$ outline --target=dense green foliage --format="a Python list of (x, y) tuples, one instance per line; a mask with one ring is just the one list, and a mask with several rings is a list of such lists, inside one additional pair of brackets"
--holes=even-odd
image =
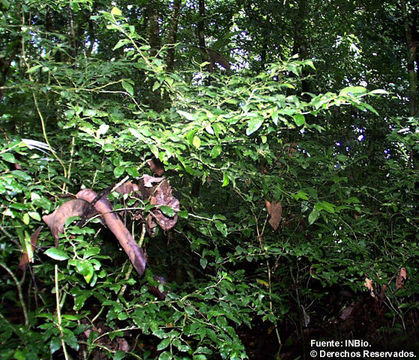
[[(306, 330), (345, 320), (341, 311), (367, 303), (376, 308), (368, 325), (352, 335), (373, 341), (391, 336), (403, 342), (417, 319), (418, 286), (417, 247), (418, 59), (411, 56), (411, 41), (418, 43), (418, 7), (406, 0), (398, 7), (391, 1), (292, 1), (144, 1), (72, 0), (0, 0), (0, 87), (1, 145), (0, 149), (1, 249), (0, 355), (1, 359), (100, 358), (100, 353), (115, 359), (213, 359), (280, 358), (297, 343), (307, 343)], [(57, 250), (46, 226), (41, 232), (33, 255), (29, 239), (47, 215), (82, 188), (106, 189), (128, 176), (134, 182), (151, 171), (147, 161), (155, 157), (161, 161), (181, 208), (175, 229), (141, 239), (148, 256), (147, 273), (141, 278), (136, 274), (111, 233), (95, 217), (82, 227), (68, 220)], [(133, 207), (147, 215), (155, 206), (115, 192), (108, 196), (138, 241), (144, 234), (144, 218), (133, 216)], [(253, 328), (272, 342), (268, 349), (256, 349), (249, 338)], [(34, 257), (25, 274), (17, 269), (22, 252)], [(167, 293), (165, 300), (157, 300), (151, 286)], [(336, 326), (342, 337), (348, 336), (343, 327)], [(338, 297), (343, 290), (351, 294), (349, 298)], [(373, 292), (364, 285), (372, 280)], [(155, 278), (165, 277), (164, 285)]]

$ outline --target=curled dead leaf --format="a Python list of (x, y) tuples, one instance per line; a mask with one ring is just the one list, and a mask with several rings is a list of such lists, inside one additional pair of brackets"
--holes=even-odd
[(366, 288), (370, 291), (371, 296), (374, 298), (376, 298), (374, 291), (374, 289), (373, 285), (372, 280), (371, 280), (367, 278), (365, 280), (365, 284), (364, 284)]
[(269, 223), (274, 230), (275, 231), (277, 230), (279, 226), (282, 219), (282, 206), (281, 202), (277, 201), (273, 201), (272, 203), (267, 200), (265, 200), (267, 211), (270, 216)]
[(144, 175), (142, 178), (144, 182), (144, 186), (148, 188), (155, 186), (153, 184), (162, 182), (165, 179), (162, 177), (153, 177), (148, 175)]
[(407, 270), (403, 267), (401, 268), (400, 269), (398, 275), (396, 279), (396, 290), (403, 289), (405, 283), (407, 279)]
[(150, 167), (151, 171), (157, 175), (157, 176), (161, 176), (164, 174), (165, 170), (164, 165), (159, 159), (153, 158), (147, 162)]
[[(38, 238), (40, 233), (43, 228), (42, 224), (41, 226), (40, 226), (36, 229), (35, 233), (31, 235), (31, 240), (32, 252), (34, 252), (36, 248)], [(22, 272), (26, 271), (27, 263), (28, 265), (29, 260), (27, 252), (24, 252), (21, 257), (18, 267)]]
[(155, 187), (150, 199), (150, 203), (153, 205), (164, 205), (169, 207), (174, 210), (174, 216), (170, 217), (164, 214), (160, 209), (156, 209), (152, 210), (152, 220), (149, 219), (148, 224), (152, 226), (155, 221), (164, 231), (169, 230), (174, 227), (177, 222), (178, 218), (177, 212), (180, 210), (179, 200), (172, 195), (172, 189), (168, 181), (169, 180), (163, 180), (159, 185)]
[(133, 183), (130, 181), (128, 181), (118, 187), (115, 191), (123, 195), (138, 191), (139, 191), (139, 187), (138, 185)]
[(85, 215), (89, 210), (89, 203), (82, 199), (73, 199), (63, 204), (52, 213), (48, 215), (43, 215), (42, 219), (48, 226), (50, 228), (51, 232), (55, 239), (55, 246), (58, 247), (59, 234), (64, 231), (64, 226), (67, 220), (71, 217), (75, 217)]

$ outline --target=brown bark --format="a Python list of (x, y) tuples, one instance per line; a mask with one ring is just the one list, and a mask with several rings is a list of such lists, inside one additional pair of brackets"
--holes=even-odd
[(412, 28), (407, 19), (405, 21), (405, 28), (406, 40), (408, 51), (407, 60), (407, 64), (409, 79), (409, 112), (410, 116), (416, 116), (418, 113), (418, 86), (417, 88), (418, 80), (418, 75), (415, 68), (418, 64), (414, 65), (417, 59), (417, 39), (414, 39), (413, 34)]
[[(112, 206), (108, 199), (102, 198), (94, 204), (95, 210), (100, 213), (104, 221), (108, 227), (114, 234), (129, 258), (134, 267), (140, 276), (144, 273), (147, 261), (145, 253), (143, 251), (133, 239), (130, 233), (116, 213), (112, 212)], [(76, 198), (92, 203), (97, 198), (97, 194), (91, 189), (84, 189), (77, 193)]]
[(167, 70), (172, 71), (174, 67), (175, 51), (175, 45), (177, 37), (178, 23), (178, 19), (180, 14), (180, 10), (181, 0), (174, 0), (173, 3), (172, 14), (169, 25), (169, 30), (167, 42), (170, 46), (169, 51), (168, 49), (166, 64), (167, 62)]
[(159, 50), (161, 46), (160, 32), (159, 17), (159, 2), (160, 1), (156, 0), (149, 1), (146, 9), (146, 13), (148, 24), (149, 44), (151, 48), (151, 54), (156, 55)]

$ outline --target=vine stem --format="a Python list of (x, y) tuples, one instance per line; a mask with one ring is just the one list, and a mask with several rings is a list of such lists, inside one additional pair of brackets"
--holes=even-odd
[(11, 277), (15, 283), (18, 292), (19, 300), (21, 304), (22, 309), (25, 320), (25, 326), (29, 326), (29, 320), (27, 311), (26, 306), (23, 299), (22, 290), (19, 282), (16, 277), (13, 273), (4, 263), (0, 262), (0, 266), (4, 268), (8, 273)]
[(62, 325), (61, 310), (59, 293), (58, 280), (58, 266), (59, 265), (55, 264), (54, 271), (55, 284), (56, 304), (57, 319), (57, 323), (60, 333), (61, 344), (62, 346), (65, 360), (70, 360), (66, 347), (64, 340), (64, 335)]
[[(138, 242), (139, 247), (141, 248), (143, 244), (146, 231), (146, 229), (145, 224), (142, 224), (142, 230), (140, 238)], [(124, 280), (127, 281), (130, 277), (131, 274), (133, 270), (133, 265), (130, 263), (129, 267), (124, 277)], [(127, 286), (127, 284), (124, 284), (121, 288), (120, 293), (119, 291), (119, 296), (123, 296), (126, 290)]]

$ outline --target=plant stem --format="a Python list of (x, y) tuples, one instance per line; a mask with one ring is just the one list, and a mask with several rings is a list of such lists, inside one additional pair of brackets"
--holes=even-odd
[(25, 320), (25, 326), (29, 326), (29, 320), (25, 303), (23, 298), (22, 291), (21, 287), (16, 277), (13, 273), (4, 263), (0, 262), (0, 266), (4, 268), (12, 278), (16, 285), (18, 293), (19, 299), (22, 309)]
[(65, 360), (70, 360), (70, 358), (67, 352), (66, 346), (64, 340), (63, 328), (62, 327), (61, 310), (59, 294), (58, 281), (58, 267), (55, 263), (54, 271), (55, 283), (56, 304), (57, 318), (57, 322), (60, 333), (61, 344), (62, 346)]

